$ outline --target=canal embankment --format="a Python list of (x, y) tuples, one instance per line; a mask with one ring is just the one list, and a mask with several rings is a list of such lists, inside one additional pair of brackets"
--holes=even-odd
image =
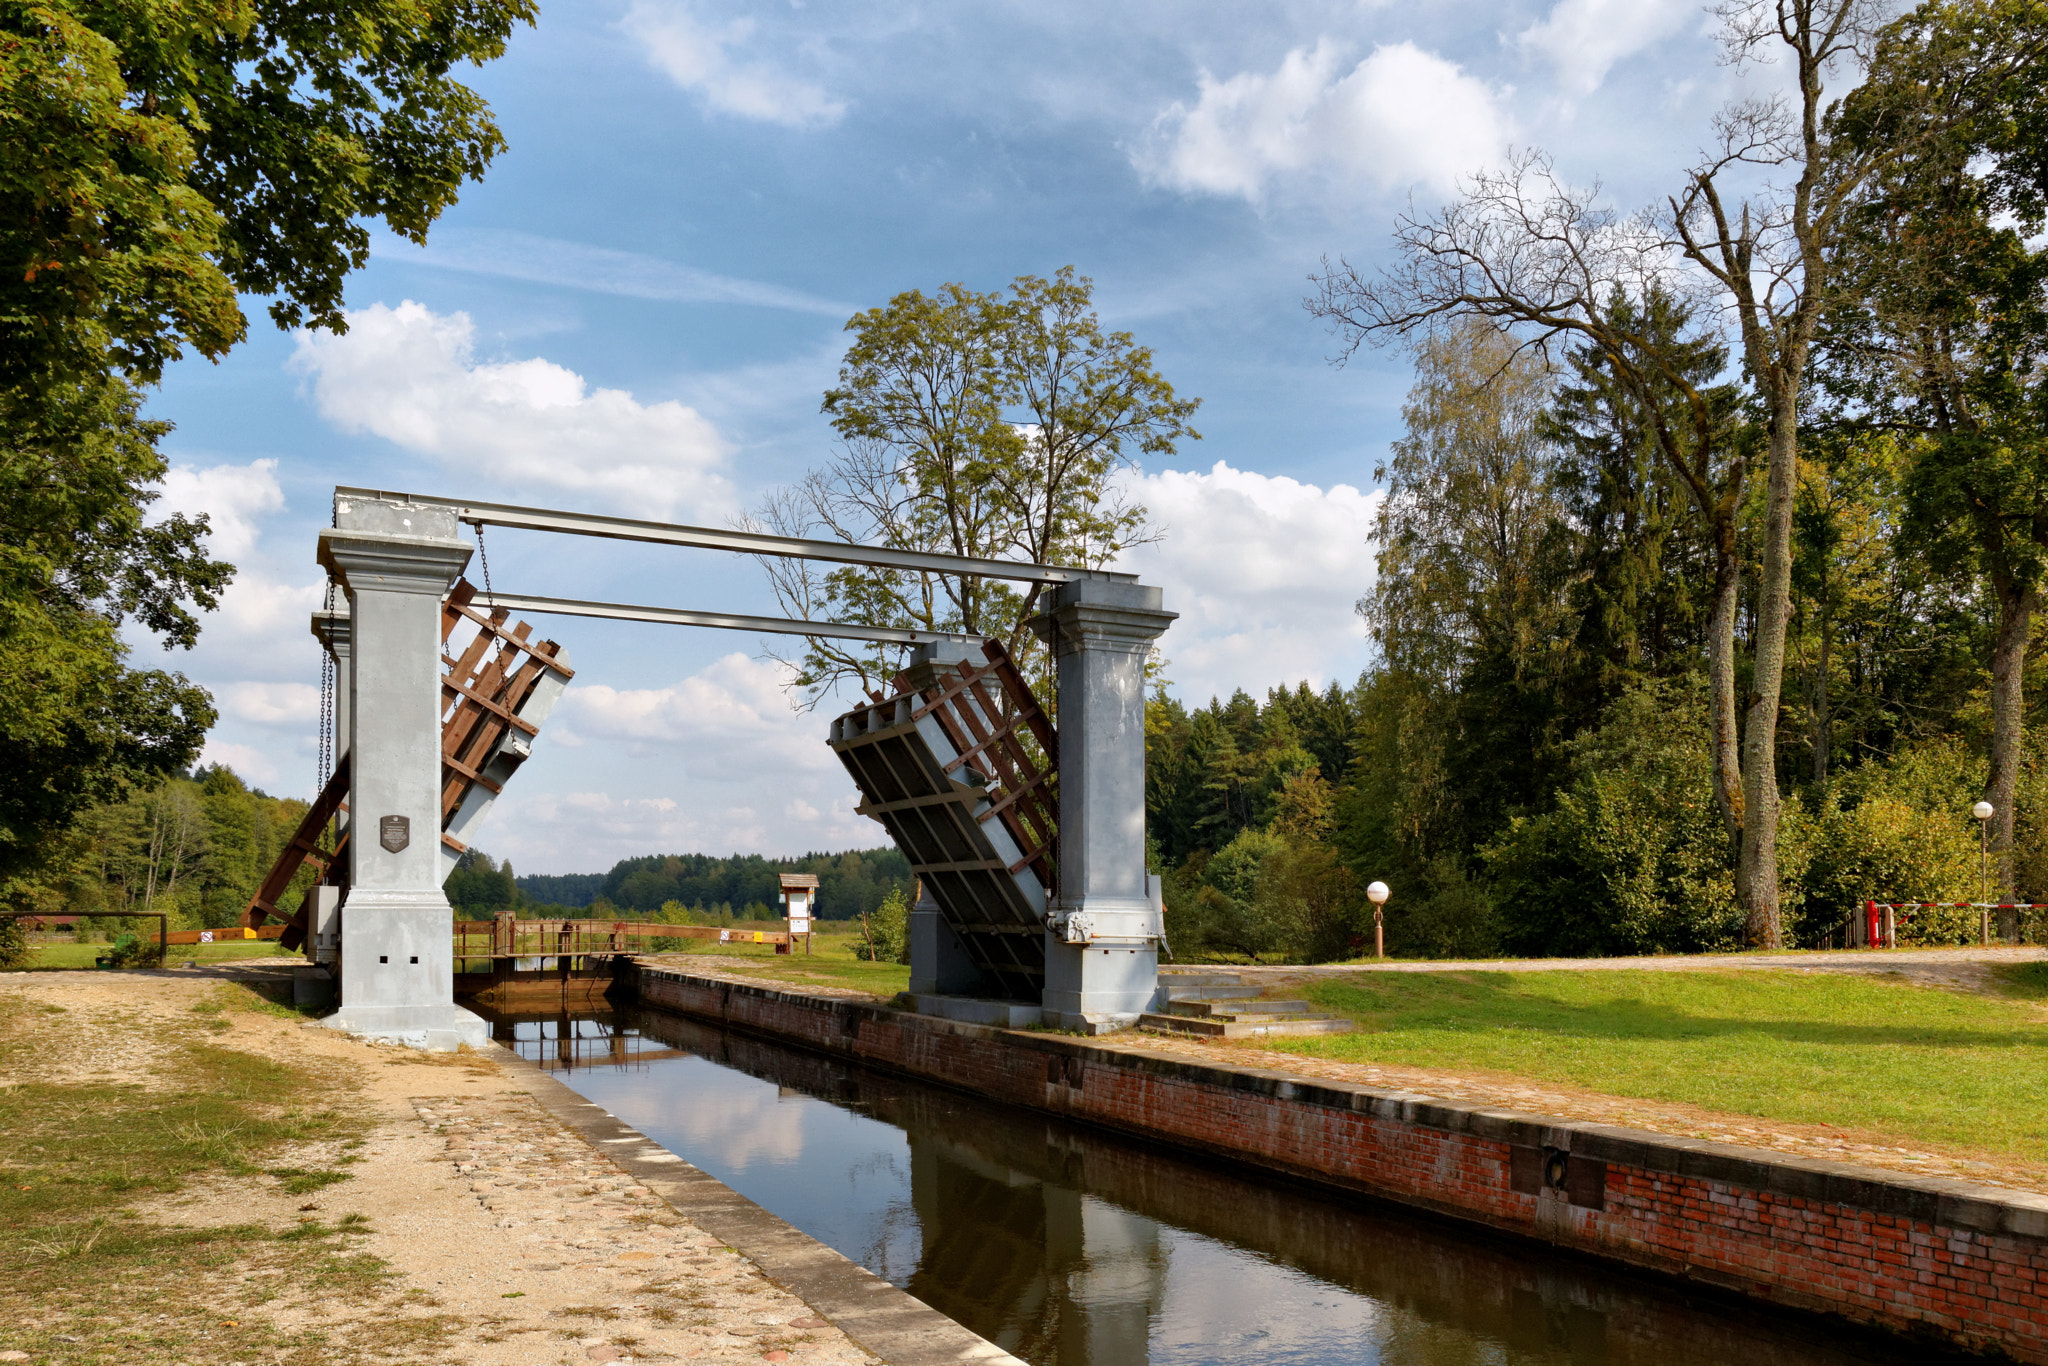
[(1087, 1039), (927, 1019), (877, 1003), (643, 965), (636, 982), (640, 1002), (986, 1097), (1308, 1182), (1330, 1186), (1720, 1291), (2026, 1361), (2048, 1361), (2048, 1310), (2039, 1291), (2048, 1267), (2048, 1197), (1990, 1186), (1491, 1107), (1467, 1105), (1285, 1071), (1199, 1060), (1135, 1039)]

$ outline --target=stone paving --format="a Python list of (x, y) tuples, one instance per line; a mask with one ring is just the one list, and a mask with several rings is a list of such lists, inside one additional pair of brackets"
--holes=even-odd
[[(876, 1360), (799, 1300), (769, 1281), (752, 1263), (680, 1215), (575, 1134), (563, 1128), (528, 1094), (417, 1097), (412, 1103), (418, 1118), (443, 1143), (446, 1159), (519, 1256), (502, 1264), (503, 1296), (511, 1301), (483, 1335), (488, 1342), (534, 1333), (536, 1349), (570, 1323), (589, 1327), (575, 1342), (591, 1362), (647, 1361), (869, 1363)], [(546, 1312), (539, 1323), (519, 1311), (518, 1300), (530, 1295), (542, 1302), (578, 1301)]]

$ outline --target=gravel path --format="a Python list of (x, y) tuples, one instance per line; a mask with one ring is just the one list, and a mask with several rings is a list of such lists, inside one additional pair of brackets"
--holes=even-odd
[[(191, 1180), (180, 1193), (137, 1202), (142, 1217), (177, 1226), (291, 1225), (309, 1219), (350, 1227), (347, 1252), (378, 1257), (391, 1275), (372, 1293), (338, 1297), (319, 1284), (279, 1280), (253, 1264), (224, 1268), (218, 1285), (180, 1285), (180, 1294), (242, 1304), (292, 1339), (318, 1344), (320, 1361), (503, 1366), (587, 1366), (591, 1362), (688, 1361), (727, 1366), (783, 1361), (845, 1366), (877, 1360), (748, 1260), (674, 1210), (541, 1107), (499, 1050), (440, 1056), (363, 1042), (283, 1016), (229, 1008), (208, 1014), (204, 1043), (265, 1056), (306, 1070), (319, 1087), (308, 1102), (357, 1109), (371, 1124), (359, 1145), (309, 1144), (267, 1156), (266, 1163), (349, 1174), (311, 1197), (286, 1194), (267, 1176)], [(64, 1024), (0, 1085), (25, 1080), (157, 1083), (166, 1058), (192, 1036), (195, 1007), (211, 1010), (235, 970), (0, 973), (0, 992), (63, 1009)]]

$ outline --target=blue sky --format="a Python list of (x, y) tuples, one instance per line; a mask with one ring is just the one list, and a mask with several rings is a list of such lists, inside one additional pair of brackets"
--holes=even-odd
[[(1130, 476), (1166, 536), (1132, 561), (1184, 616), (1163, 643), (1183, 697), (1357, 676), (1370, 651), (1349, 604), (1371, 584), (1372, 467), (1398, 432), (1406, 359), (1377, 353), (1333, 369), (1333, 341), (1300, 304), (1323, 255), (1379, 261), (1396, 213), (1442, 203), (1462, 175), (1525, 145), (1550, 148), (1564, 173), (1630, 209), (1671, 190), (1734, 84), (1698, 6), (1650, 0), (1559, 0), (1554, 4), (743, 4), (709, 0), (557, 0), (475, 82), (495, 107), (511, 147), (419, 248), (384, 236), (351, 289), (347, 336), (278, 334), (251, 300), (252, 340), (222, 364), (181, 363), (154, 407), (176, 423), (164, 507), (212, 513), (217, 551), (243, 569), (184, 670), (216, 692), (223, 716), (207, 751), (273, 792), (308, 795), (314, 783), (318, 656), (305, 625), (322, 592), (312, 550), (337, 482), (720, 524), (829, 457), (831, 433), (818, 413), (852, 311), (955, 279), (984, 290), (1070, 264), (1094, 279), (1104, 320), (1136, 333), (1180, 392), (1201, 397), (1200, 440)], [(479, 843), (529, 872), (601, 870), (623, 855), (693, 850), (782, 853), (880, 842), (821, 739), (827, 715), (794, 713), (755, 637), (547, 618), (579, 668), (577, 681)], [(773, 613), (759, 569), (732, 557), (501, 533), (489, 541), (494, 582), (509, 591)]]

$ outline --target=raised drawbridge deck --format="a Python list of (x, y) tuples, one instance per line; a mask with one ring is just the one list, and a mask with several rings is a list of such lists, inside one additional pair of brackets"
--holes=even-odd
[(1057, 874), (1056, 771), (1058, 743), (1051, 721), (1002, 645), (988, 641), (982, 663), (966, 659), (919, 663), (896, 680), (897, 695), (876, 699), (833, 720), (828, 741), (864, 797), (858, 811), (881, 822), (910, 863), (951, 942), (938, 957), (969, 962), (980, 981), (933, 983), (933, 989), (1039, 1004), (1046, 977), (1045, 932)]

